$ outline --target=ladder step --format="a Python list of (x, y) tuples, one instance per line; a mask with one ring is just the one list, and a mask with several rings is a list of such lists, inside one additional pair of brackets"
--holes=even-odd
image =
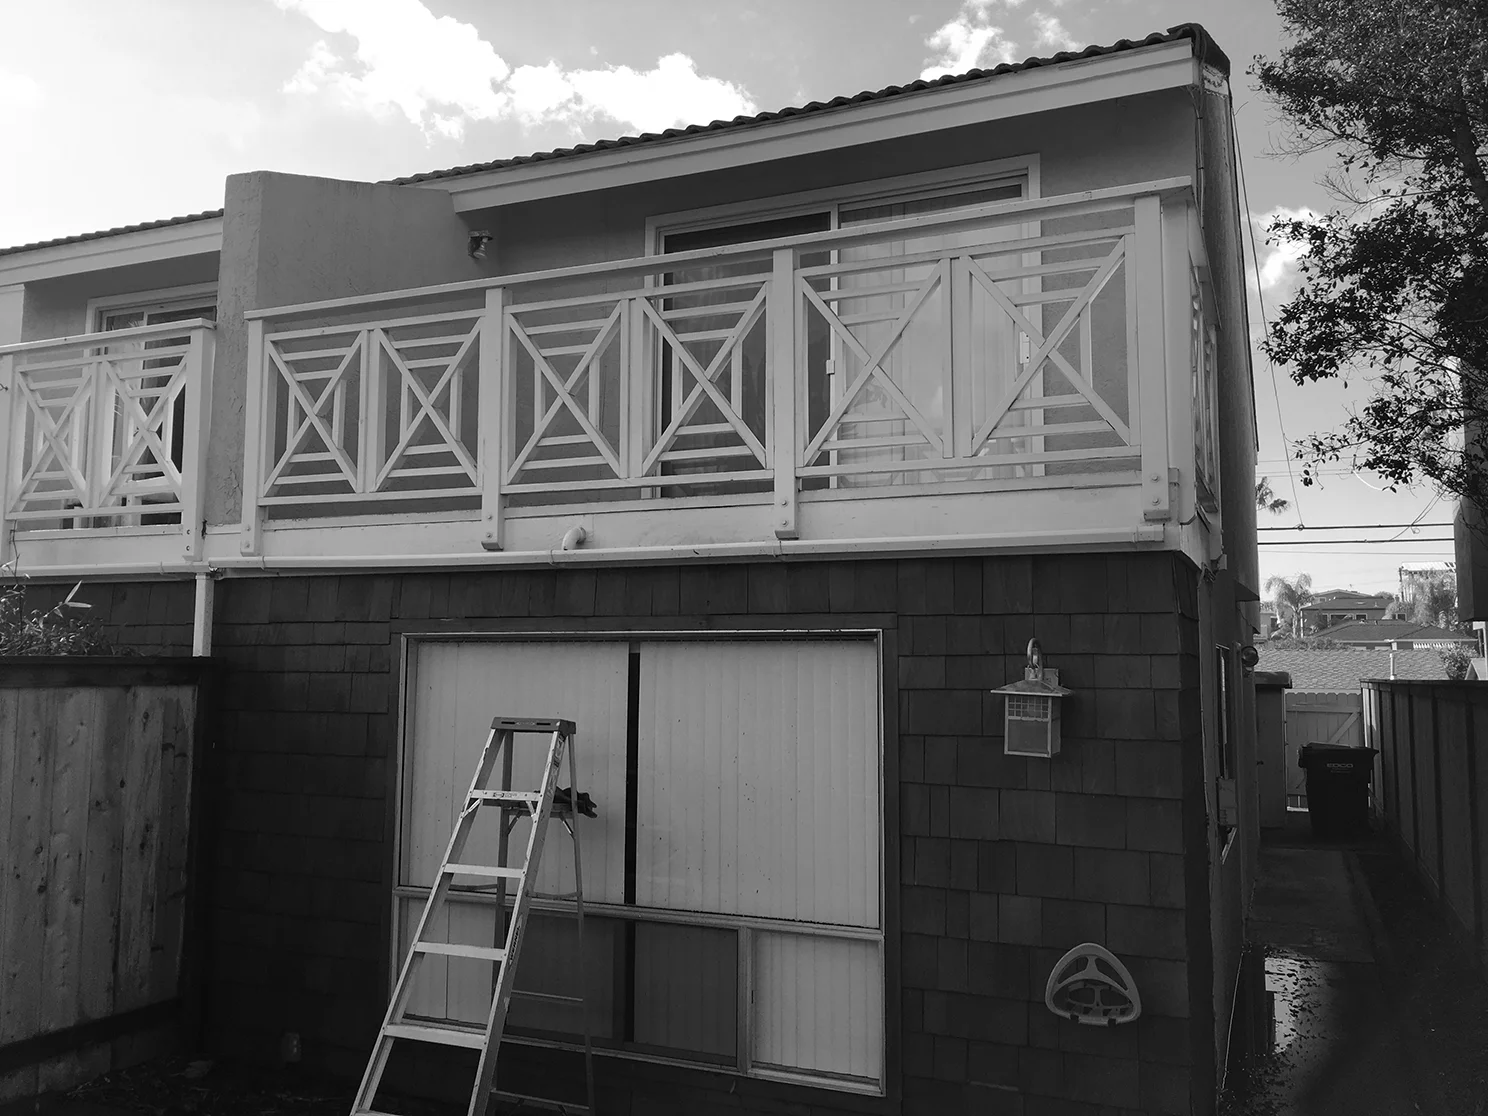
[(387, 1037), (413, 1040), (429, 1043), (461, 1047), (479, 1050), (486, 1045), (486, 1033), (483, 1028), (446, 1024), (429, 1024), (393, 1023), (384, 1028)]
[(541, 1106), (565, 1114), (572, 1114), (578, 1116), (591, 1112), (588, 1104), (577, 1102), (566, 1102), (554, 1099), (497, 1090), (493, 1090), (491, 1096), (498, 1100), (511, 1104)]
[(453, 863), (444, 865), (444, 872), (456, 875), (467, 875), (507, 878), (521, 880), (525, 874), (525, 869), (508, 867)]
[(418, 952), (501, 962), (505, 960), (506, 952), (503, 948), (447, 943), (428, 942), (415, 943), (414, 949)]
[(558, 732), (571, 737), (575, 732), (575, 722), (564, 719), (538, 719), (497, 717), (492, 720), (491, 727), (493, 731), (508, 730), (522, 732)]
[(569, 996), (531, 991), (513, 988), (511, 996), (539, 1002), (559, 1004), (582, 1004), (585, 1000), (581, 997)]
[(541, 802), (541, 794), (532, 792), (493, 790), (477, 790), (470, 793), (470, 799), (474, 801), (504, 803), (519, 803), (534, 809)]

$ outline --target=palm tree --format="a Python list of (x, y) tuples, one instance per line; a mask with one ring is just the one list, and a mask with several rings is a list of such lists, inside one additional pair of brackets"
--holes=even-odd
[(1272, 594), (1278, 617), (1285, 615), (1289, 618), (1294, 638), (1303, 638), (1303, 609), (1313, 601), (1310, 575), (1303, 573), (1289, 579), (1279, 576), (1270, 577), (1265, 584), (1266, 591)]
[(1288, 500), (1277, 497), (1270, 485), (1267, 477), (1262, 477), (1255, 484), (1255, 501), (1258, 509), (1268, 511), (1274, 514), (1280, 514), (1286, 511), (1291, 504)]

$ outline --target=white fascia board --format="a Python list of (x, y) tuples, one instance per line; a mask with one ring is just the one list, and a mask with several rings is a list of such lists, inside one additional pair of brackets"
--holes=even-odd
[(459, 212), (684, 176), (865, 144), (1197, 84), (1200, 79), (1191, 41), (1179, 41), (1004, 75), (990, 81), (951, 86), (713, 133), (706, 133), (407, 185), (449, 191)]
[(131, 232), (105, 235), (91, 239), (42, 247), (0, 256), (0, 286), (24, 283), (146, 263), (220, 252), (222, 243), (223, 217), (217, 216)]

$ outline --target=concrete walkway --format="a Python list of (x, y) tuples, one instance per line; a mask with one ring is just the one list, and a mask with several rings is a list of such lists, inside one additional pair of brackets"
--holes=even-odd
[(1350, 852), (1335, 848), (1265, 846), (1250, 928), (1252, 964), (1264, 963), (1266, 997), (1274, 1007), (1274, 1045), (1252, 1062), (1249, 1089), (1237, 1088), (1246, 1103), (1234, 1111), (1279, 1116), (1340, 1116), (1412, 1114), (1418, 1112), (1414, 1075), (1398, 1014), (1389, 1007), (1367, 912), (1368, 894), (1350, 869)]
[[(1287, 831), (1267, 833), (1249, 928), (1246, 963), (1237, 1018), (1227, 1092), (1221, 1112), (1228, 1116), (1484, 1116), (1480, 1062), (1445, 1049), (1435, 1025), (1438, 1003), (1451, 994), (1442, 988), (1426, 991), (1417, 953), (1430, 948), (1445, 960), (1451, 943), (1421, 932), (1422, 921), (1437, 917), (1424, 892), (1412, 894), (1407, 871), (1381, 837), (1353, 844), (1317, 843), (1306, 829), (1307, 814), (1293, 814)], [(1385, 925), (1369, 880), (1380, 888), (1381, 866), (1388, 868), (1388, 915), (1397, 922), (1403, 904), (1417, 922)], [(1459, 991), (1471, 998), (1482, 976), (1459, 968)]]

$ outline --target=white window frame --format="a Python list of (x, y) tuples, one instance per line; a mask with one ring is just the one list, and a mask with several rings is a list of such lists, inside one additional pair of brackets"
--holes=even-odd
[(88, 301), (86, 311), (86, 332), (104, 332), (103, 323), (107, 315), (131, 311), (148, 313), (179, 308), (209, 301), (216, 302), (218, 287), (217, 282), (210, 282), (92, 298)]
[[(589, 631), (547, 629), (530, 631), (476, 632), (409, 632), (402, 635), (399, 663), (399, 695), (394, 798), (394, 828), (387, 995), (391, 998), (405, 958), (400, 949), (401, 903), (427, 899), (430, 888), (399, 883), (406, 830), (411, 820), (403, 813), (413, 720), (410, 684), (418, 645), (435, 642), (625, 642), (704, 641), (711, 642), (789, 640), (872, 642), (876, 659), (879, 827), (878, 924), (877, 929), (752, 916), (723, 915), (585, 900), (585, 916), (732, 930), (737, 934), (738, 991), (735, 1062), (730, 1064), (674, 1057), (647, 1052), (594, 1046), (593, 1054), (877, 1097), (887, 1095), (890, 1022), (886, 935), (886, 870), (888, 822), (886, 804), (884, 642), (882, 629), (782, 629), (692, 630), (678, 629)], [(778, 932), (876, 943), (882, 982), (879, 989), (880, 1021), (879, 1077), (876, 1082), (819, 1071), (794, 1071), (754, 1065), (750, 1056), (753, 1048), (753, 932)], [(534, 1047), (582, 1051), (580, 1043), (510, 1033), (502, 1041)], [(534, 899), (531, 908), (536, 913), (572, 911), (571, 903)], [(460, 902), (496, 903), (495, 894), (461, 894)]]

